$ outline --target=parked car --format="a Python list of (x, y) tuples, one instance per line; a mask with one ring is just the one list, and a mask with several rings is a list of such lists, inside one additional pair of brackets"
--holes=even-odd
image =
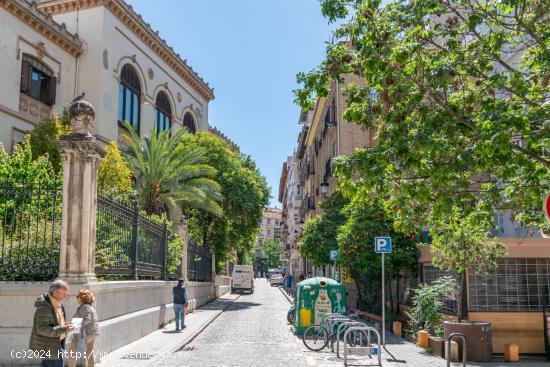
[(280, 274), (273, 274), (270, 278), (270, 282), (271, 286), (279, 285), (283, 286), (284, 284), (284, 279), (282, 275)]

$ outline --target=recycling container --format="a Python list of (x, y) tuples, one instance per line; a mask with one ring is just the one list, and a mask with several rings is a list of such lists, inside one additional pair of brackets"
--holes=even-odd
[(297, 284), (296, 298), (295, 303), (295, 319), (293, 327), (295, 334), (302, 335), (306, 328), (313, 324), (320, 324), (322, 317), (327, 314), (332, 313), (339, 313), (345, 315), (347, 311), (346, 306), (346, 290), (343, 284), (333, 279), (324, 277), (313, 277), (305, 280)]

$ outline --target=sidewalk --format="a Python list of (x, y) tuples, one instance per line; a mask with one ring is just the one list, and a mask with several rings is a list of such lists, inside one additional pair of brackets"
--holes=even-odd
[(189, 343), (203, 330), (211, 323), (228, 307), (241, 295), (228, 293), (185, 316), (185, 323), (186, 327), (183, 331), (175, 332), (175, 322), (170, 323), (164, 327), (149, 334), (140, 339), (114, 351), (102, 357), (99, 364), (95, 364), (99, 367), (141, 367), (150, 366), (153, 361), (163, 358), (168, 358), (168, 355), (178, 350)]

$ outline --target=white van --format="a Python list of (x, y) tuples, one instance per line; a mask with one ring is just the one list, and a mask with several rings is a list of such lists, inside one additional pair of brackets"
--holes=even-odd
[(239, 290), (243, 291), (246, 290), (252, 292), (254, 291), (254, 278), (253, 269), (252, 265), (234, 265), (233, 270), (231, 284), (231, 291), (233, 292)]

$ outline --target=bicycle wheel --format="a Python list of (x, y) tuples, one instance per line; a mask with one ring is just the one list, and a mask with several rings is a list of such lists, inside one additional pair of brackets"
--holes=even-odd
[(306, 329), (302, 337), (304, 345), (309, 349), (313, 351), (319, 351), (326, 347), (328, 340), (329, 334), (325, 327), (318, 325), (312, 325)]

